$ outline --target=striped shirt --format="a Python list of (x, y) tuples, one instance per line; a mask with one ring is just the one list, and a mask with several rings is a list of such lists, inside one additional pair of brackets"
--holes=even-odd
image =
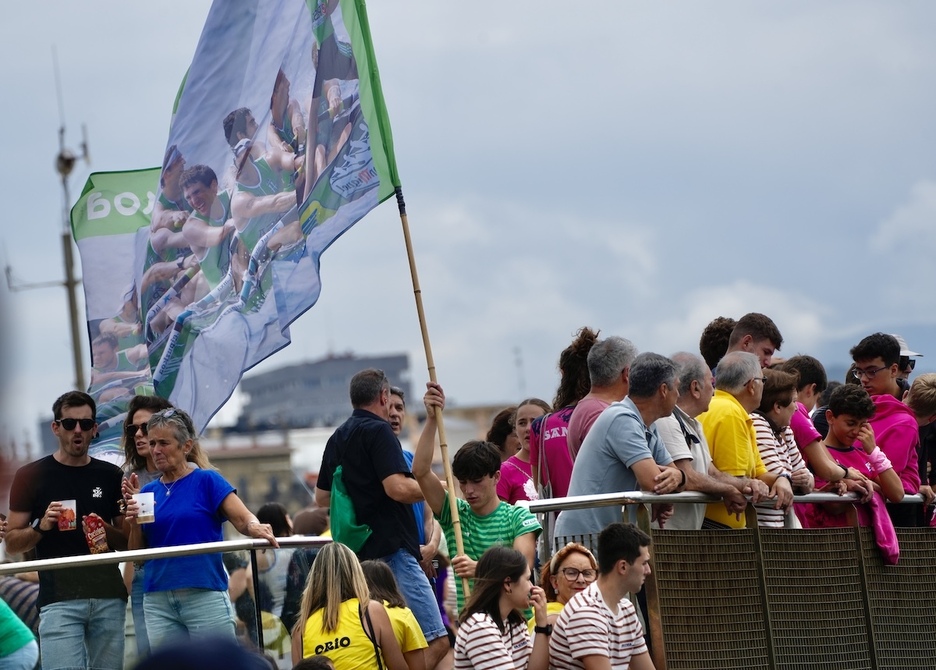
[(584, 591), (574, 596), (565, 606), (557, 619), (550, 641), (550, 668), (560, 670), (584, 669), (583, 657), (593, 655), (609, 657), (611, 670), (627, 670), (631, 658), (647, 652), (641, 625), (637, 618), (633, 604), (626, 598), (620, 600), (616, 616), (607, 606), (595, 581)]
[[(479, 560), (482, 554), (492, 546), (512, 547), (516, 538), (529, 533), (535, 533), (534, 538), (540, 534), (541, 526), (534, 515), (527, 509), (501, 502), (495, 510), (486, 516), (478, 516), (464, 499), (456, 499), (465, 555), (475, 561)], [(448, 547), (453, 551), (456, 546), (448, 493), (447, 494), (440, 514), (436, 516), (443, 530)], [(459, 613), (463, 608), (465, 603), (461, 579), (455, 579), (457, 591), (457, 605)]]
[[(805, 469), (806, 465), (796, 443), (792, 429), (788, 425), (781, 433), (780, 438), (776, 435), (767, 419), (758, 413), (752, 413), (751, 417), (753, 421), (759, 453), (767, 472), (778, 475), (789, 475), (796, 470)], [(756, 506), (759, 526), (765, 527), (784, 528), (785, 511), (773, 509), (773, 500), (768, 504)]]
[(525, 626), (521, 624), (512, 625), (507, 628), (506, 634), (502, 635), (496, 624), (488, 614), (479, 612), (472, 615), (459, 627), (455, 644), (454, 659), (454, 670), (525, 670), (528, 665), (533, 646), (532, 637)]

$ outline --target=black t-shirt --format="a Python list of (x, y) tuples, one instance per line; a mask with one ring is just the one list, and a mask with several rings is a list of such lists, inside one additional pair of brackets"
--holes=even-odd
[[(93, 512), (109, 523), (120, 514), (119, 502), (122, 498), (121, 485), (122, 473), (119, 468), (109, 463), (92, 458), (88, 465), (76, 467), (60, 464), (52, 455), (21, 467), (15, 475), (10, 494), (10, 509), (19, 512), (29, 512), (30, 520), (43, 517), (50, 502), (75, 499), (78, 528), (71, 531), (59, 531), (56, 527), (45, 534), (36, 546), (36, 558), (42, 559), (91, 554), (80, 522), (83, 517)], [(127, 592), (117, 564), (99, 566), (41, 571), (39, 575), (40, 587), (38, 606), (66, 600), (94, 598), (116, 598), (127, 599)]]
[(403, 456), (400, 444), (387, 421), (366, 410), (355, 409), (349, 419), (337, 429), (327, 442), (317, 483), (319, 489), (331, 491), (333, 473), (339, 464), (343, 466), (342, 477), (349, 495), (353, 501), (358, 524), (366, 524), (374, 531), (357, 555), (363, 560), (389, 556), (402, 548), (419, 559), (419, 544), (411, 505), (395, 501), (385, 493), (382, 482), (388, 476), (399, 473), (413, 477)]

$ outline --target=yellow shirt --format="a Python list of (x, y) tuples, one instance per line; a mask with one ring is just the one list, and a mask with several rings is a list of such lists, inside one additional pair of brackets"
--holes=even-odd
[[(740, 403), (733, 395), (721, 390), (716, 390), (707, 412), (700, 414), (697, 418), (702, 426), (711, 453), (713, 464), (724, 473), (738, 477), (756, 478), (767, 472), (759, 453), (753, 421)], [(739, 520), (728, 513), (722, 502), (707, 504), (706, 518), (733, 528), (745, 528), (744, 516)]]
[(395, 637), (403, 653), (427, 648), (428, 644), (420, 627), (413, 613), (409, 608), (393, 607), (384, 602)]
[(361, 668), (372, 668), (376, 666), (374, 644), (367, 635), (362, 624), (359, 602), (355, 597), (341, 603), (337, 630), (324, 633), (322, 629), (324, 610), (317, 610), (310, 614), (305, 626), (302, 639), (303, 659), (318, 654), (324, 654), (332, 660), (337, 670), (357, 670)]
[[(557, 601), (547, 602), (547, 617), (557, 615), (562, 611), (564, 604)], [(528, 621), (528, 629), (531, 635), (534, 633), (535, 619), (531, 617)]]

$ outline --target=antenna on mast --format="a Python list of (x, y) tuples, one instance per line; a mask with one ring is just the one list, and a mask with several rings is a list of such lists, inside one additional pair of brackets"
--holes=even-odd
[[(63, 191), (62, 236), (63, 257), (65, 268), (65, 278), (64, 285), (68, 294), (69, 315), (75, 374), (75, 388), (80, 390), (84, 388), (84, 379), (83, 358), (81, 348), (81, 331), (79, 322), (77, 288), (79, 281), (74, 275), (74, 260), (70, 221), (70, 211), (71, 201), (68, 183), (68, 178), (72, 171), (78, 158), (74, 153), (65, 146), (65, 130), (64, 107), (56, 49), (53, 44), (53, 58), (60, 115), (59, 142), (60, 150), (56, 160), (56, 168), (60, 176)], [(86, 135), (83, 142), (83, 159), (88, 160)]]

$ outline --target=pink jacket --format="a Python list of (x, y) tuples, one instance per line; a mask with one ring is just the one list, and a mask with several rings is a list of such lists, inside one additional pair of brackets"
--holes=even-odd
[(872, 396), (876, 408), (876, 412), (870, 423), (874, 431), (876, 443), (888, 458), (899, 477), (907, 494), (917, 494), (921, 485), (918, 468), (919, 429), (914, 415), (909, 407), (889, 394)]

